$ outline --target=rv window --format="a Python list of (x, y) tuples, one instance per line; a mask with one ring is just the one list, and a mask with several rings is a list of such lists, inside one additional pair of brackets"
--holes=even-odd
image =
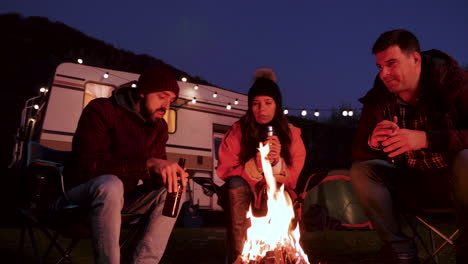
[(168, 125), (168, 132), (170, 133), (174, 133), (176, 132), (177, 116), (177, 112), (173, 109), (171, 109), (165, 113), (164, 118)]
[(214, 138), (214, 145), (215, 151), (214, 149), (215, 156), (215, 160), (216, 160), (220, 159), (218, 157), (218, 151), (220, 146), (222, 142), (222, 138), (218, 136)]
[(92, 100), (96, 98), (105, 97), (110, 97), (115, 87), (108, 85), (101, 84), (89, 82), (85, 84), (85, 93), (83, 105), (83, 108)]

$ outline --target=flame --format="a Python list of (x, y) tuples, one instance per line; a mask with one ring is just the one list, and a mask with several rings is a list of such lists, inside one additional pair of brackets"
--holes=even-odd
[(295, 263), (305, 263), (309, 264), (308, 257), (304, 252), (300, 245), (300, 234), (298, 225), (294, 226), (294, 211), (292, 202), (290, 197), (284, 190), (284, 185), (277, 189), (276, 180), (273, 175), (272, 168), (266, 157), (269, 151), (269, 147), (260, 143), (260, 150), (262, 166), (267, 185), (267, 194), (268, 198), (267, 202), (268, 210), (267, 215), (263, 217), (257, 217), (253, 216), (251, 206), (247, 214), (247, 218), (250, 218), (251, 226), (247, 231), (247, 238), (241, 256), (242, 260), (246, 263), (257, 260), (264, 257), (268, 251), (272, 251), (276, 249), (283, 249), (294, 253), (298, 259)]

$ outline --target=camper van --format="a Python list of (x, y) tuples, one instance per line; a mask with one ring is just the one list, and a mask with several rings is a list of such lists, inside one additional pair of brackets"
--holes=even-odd
[[(169, 160), (176, 161), (180, 158), (186, 158), (185, 166), (192, 176), (210, 178), (217, 186), (223, 183), (216, 174), (217, 158), (217, 151), (223, 135), (231, 125), (241, 117), (247, 110), (247, 96), (243, 94), (217, 87), (195, 84), (186, 79), (178, 82), (180, 89), (179, 97), (165, 116), (169, 129), (169, 139), (166, 148)], [(48, 91), (48, 100), (41, 109), (43, 118), (42, 126), (38, 126), (40, 130), (36, 132), (39, 143), (53, 149), (62, 150), (71, 150), (73, 136), (83, 108), (92, 100), (99, 97), (109, 97), (116, 88), (123, 86), (137, 87), (138, 74), (72, 63), (63, 63), (57, 67), (52, 84)], [(206, 195), (201, 186), (190, 181), (192, 192), (193, 202), (199, 205), (199, 209), (222, 210), (217, 204), (217, 195)]]

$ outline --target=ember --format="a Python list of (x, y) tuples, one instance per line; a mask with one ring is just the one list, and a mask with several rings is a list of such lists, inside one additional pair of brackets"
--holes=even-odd
[(241, 257), (240, 257), (232, 264), (304, 264), (308, 263), (307, 261), (301, 258), (300, 258), (295, 254), (291, 252), (290, 253), (288, 249), (280, 247), (282, 248), (278, 248), (273, 251), (267, 251), (264, 257), (259, 257), (258, 255), (256, 260), (251, 260), (248, 262), (243, 261)]
[(277, 188), (276, 180), (273, 176), (271, 165), (265, 158), (269, 151), (269, 147), (260, 143), (260, 151), (262, 159), (262, 166), (267, 185), (267, 190), (268, 202), (267, 200), (268, 211), (267, 215), (263, 217), (254, 217), (252, 213), (252, 208), (248, 211), (247, 216), (251, 222), (251, 226), (247, 231), (247, 238), (241, 256), (233, 263), (241, 264), (309, 264), (308, 258), (302, 249), (299, 242), (300, 238), (299, 229), (295, 219), (292, 202), (289, 196), (284, 190), (284, 186)]

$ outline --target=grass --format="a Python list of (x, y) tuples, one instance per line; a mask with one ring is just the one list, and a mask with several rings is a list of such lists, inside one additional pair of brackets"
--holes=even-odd
[[(321, 231), (304, 233), (302, 238), (311, 263), (318, 264), (338, 264), (342, 263), (353, 264), (374, 264), (381, 263), (375, 258), (381, 245), (375, 231)], [(225, 264), (226, 248), (224, 227), (206, 227), (194, 228), (176, 227), (171, 236), (164, 256), (161, 263), (166, 264), (198, 263), (202, 264)], [(18, 256), (18, 249), (20, 232), (18, 227), (5, 227), (0, 229), (0, 263), (34, 263), (34, 250), (27, 239), (22, 256)], [(93, 263), (93, 254), (90, 239), (82, 239), (73, 251), (71, 256), (74, 264), (83, 264)], [(441, 264), (455, 264), (453, 249), (447, 246), (441, 253)], [(60, 255), (54, 249), (44, 264), (55, 263)], [(42, 236), (37, 236), (42, 253), (46, 248), (46, 238)], [(424, 250), (420, 247), (420, 258), (425, 256)], [(448, 225), (442, 229), (453, 228), (453, 225)], [(60, 243), (69, 242), (64, 239)]]

